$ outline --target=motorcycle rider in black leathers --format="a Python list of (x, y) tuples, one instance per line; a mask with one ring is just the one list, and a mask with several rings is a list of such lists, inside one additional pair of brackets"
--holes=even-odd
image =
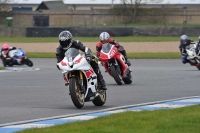
[[(182, 63), (184, 64), (189, 62), (190, 63), (187, 59), (187, 55), (188, 56), (186, 51), (186, 47), (189, 46), (191, 45), (189, 44), (195, 44), (195, 42), (193, 40), (189, 39), (187, 35), (182, 35), (180, 38), (180, 43), (179, 48), (182, 55)], [(193, 65), (192, 63), (191, 65)]]
[[(67, 31), (62, 31), (59, 35), (59, 41), (60, 45), (57, 47), (56, 51), (57, 63), (59, 63), (64, 58), (66, 50), (67, 51), (71, 46), (71, 48), (75, 48), (81, 50), (83, 52), (85, 52), (86, 59), (90, 62), (90, 64), (94, 70), (97, 76), (97, 80), (98, 80), (100, 84), (102, 89), (105, 90), (107, 90), (105, 81), (104, 80), (99, 67), (98, 65), (98, 61), (97, 61), (96, 57), (93, 56), (91, 50), (82, 44), (80, 41), (76, 40), (72, 40), (73, 36), (72, 35), (69, 31), (65, 30)], [(95, 60), (91, 60), (94, 58), (95, 58)], [(57, 65), (58, 69), (60, 68)]]

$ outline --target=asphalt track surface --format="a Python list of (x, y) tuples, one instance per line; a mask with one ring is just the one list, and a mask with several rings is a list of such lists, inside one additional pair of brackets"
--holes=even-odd
[[(0, 124), (16, 122), (37, 119), (65, 115), (75, 114), (101, 110), (121, 106), (139, 104), (185, 97), (200, 95), (199, 83), (200, 75), (200, 71), (196, 68), (188, 64), (182, 65), (181, 60), (173, 59), (137, 59), (131, 60), (132, 66), (131, 65), (132, 70), (133, 82), (131, 85), (122, 85), (120, 86), (115, 83), (114, 79), (104, 72), (104, 68), (101, 67), (102, 72), (107, 84), (107, 101), (103, 107), (96, 107), (90, 102), (86, 102), (84, 107), (81, 109), (77, 109), (73, 104), (69, 95), (68, 87), (64, 87), (64, 81), (62, 77), (61, 71), (57, 70), (55, 65), (56, 61), (55, 59), (30, 59), (34, 62), (34, 67), (40, 68), (40, 70), (36, 71), (14, 72), (0, 73)], [(25, 66), (20, 66), (23, 67), (28, 68)]]

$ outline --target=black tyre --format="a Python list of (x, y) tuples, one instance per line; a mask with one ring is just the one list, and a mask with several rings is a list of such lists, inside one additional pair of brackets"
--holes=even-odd
[(2, 59), (2, 63), (5, 68), (6, 66), (6, 62), (3, 60)]
[(197, 69), (200, 70), (200, 66), (196, 66)]
[(3, 65), (5, 65), (6, 67), (6, 65), (10, 67), (12, 67), (14, 64), (12, 59), (10, 59), (6, 58), (8, 59), (2, 60)]
[(99, 91), (99, 96), (98, 96), (92, 101), (95, 106), (103, 106), (105, 104), (106, 100), (106, 91), (104, 90), (100, 92)]
[(124, 83), (127, 84), (131, 84), (132, 82), (132, 76), (130, 72), (130, 75), (128, 77), (124, 78), (123, 79)]
[(12, 61), (8, 61), (6, 64), (10, 67), (12, 67), (14, 65)]
[(121, 80), (120, 76), (113, 65), (112, 67), (111, 65), (110, 70), (111, 74), (114, 79), (118, 85), (122, 85), (122, 78)]
[(25, 61), (25, 63), (27, 66), (32, 67), (33, 66), (33, 62), (29, 59), (27, 58)]
[(85, 103), (84, 98), (85, 100), (84, 96), (85, 98), (84, 94), (82, 94), (78, 88), (77, 78), (73, 77), (74, 78), (70, 78), (69, 83), (69, 89), (71, 98), (73, 103), (76, 107), (80, 109), (81, 108), (84, 106), (84, 101)]

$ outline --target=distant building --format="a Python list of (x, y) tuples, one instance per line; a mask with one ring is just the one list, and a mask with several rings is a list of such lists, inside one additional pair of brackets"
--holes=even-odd
[(36, 11), (41, 10), (67, 10), (67, 6), (62, 2), (64, 1), (44, 1), (37, 7)]
[[(94, 9), (107, 9), (113, 7), (113, 6), (122, 4), (120, 0), (16, 0), (7, 3), (12, 7), (15, 7), (14, 10), (24, 10), (23, 8), (31, 7), (33, 11), (38, 10), (38, 8), (43, 9), (41, 8), (46, 8), (46, 10), (56, 10), (59, 6), (61, 9), (65, 8), (63, 4), (65, 4), (68, 8), (66, 9), (79, 10), (90, 10), (91, 8)], [(148, 6), (155, 6), (170, 5), (174, 5), (183, 6), (183, 7), (200, 5), (200, 0), (153, 0), (155, 1), (149, 0), (149, 2), (144, 0), (147, 7)], [(58, 4), (55, 4), (55, 8), (53, 5), (54, 2)], [(17, 8), (17, 7), (22, 7), (18, 9)]]

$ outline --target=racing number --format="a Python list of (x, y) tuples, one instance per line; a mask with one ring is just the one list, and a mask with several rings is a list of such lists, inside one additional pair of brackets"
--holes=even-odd
[(113, 56), (116, 52), (116, 50), (114, 49), (110, 52), (110, 56)]

